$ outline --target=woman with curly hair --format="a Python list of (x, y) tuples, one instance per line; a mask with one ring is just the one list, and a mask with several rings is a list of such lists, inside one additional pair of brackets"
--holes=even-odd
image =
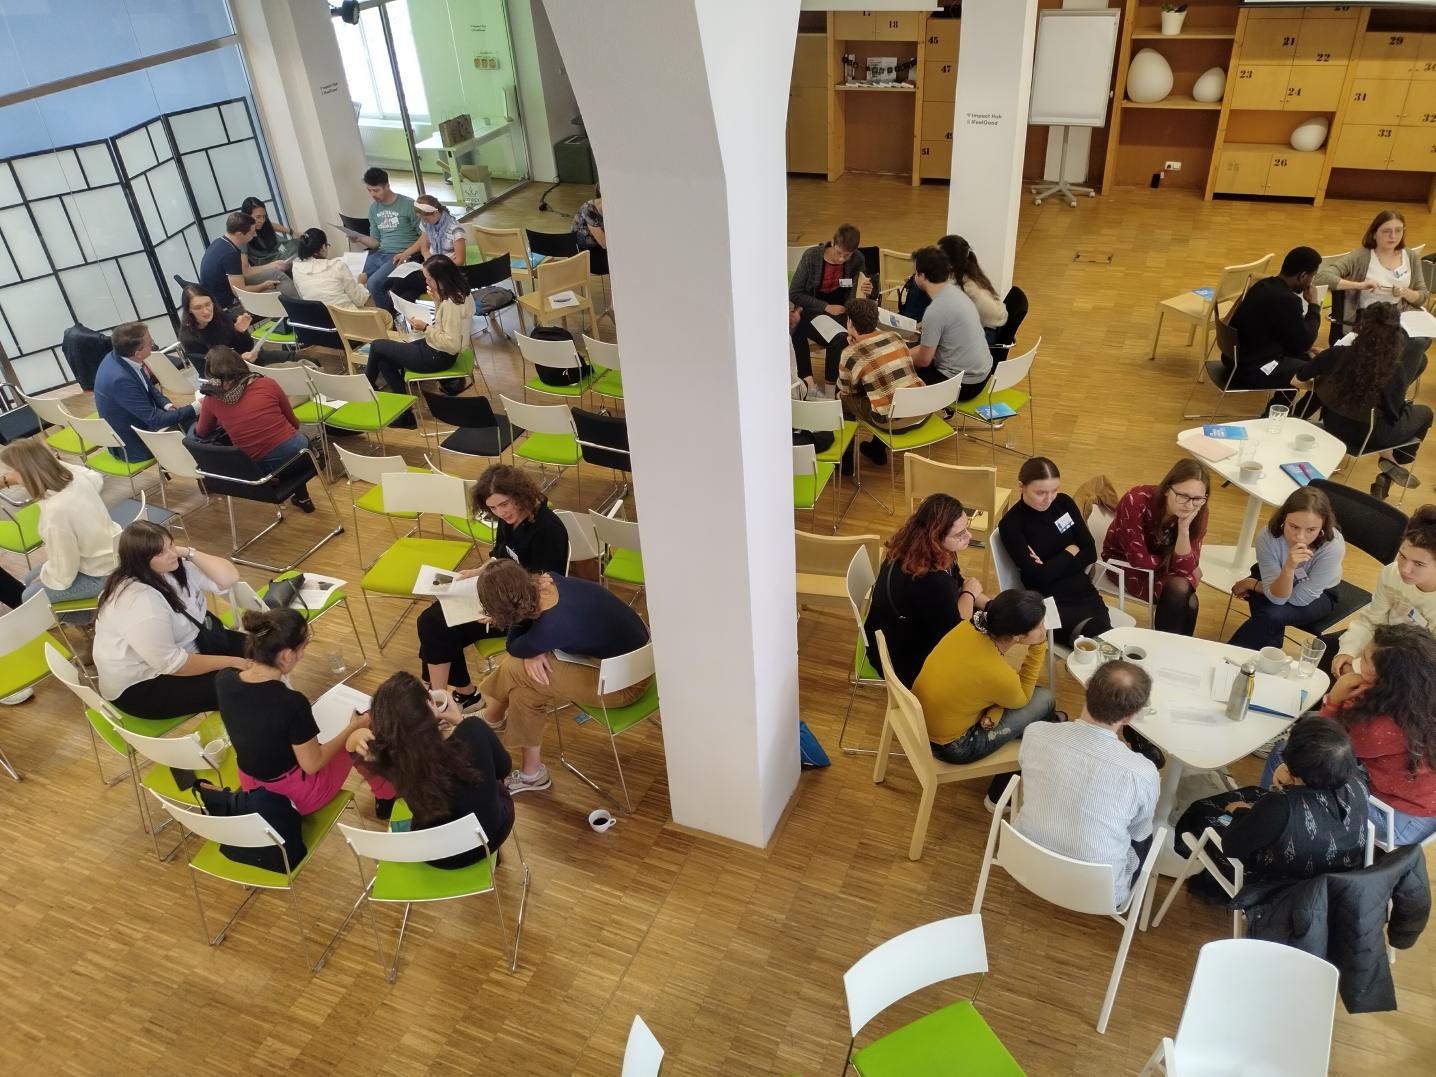
[(495, 627), (507, 631), (506, 656), (480, 687), (486, 703), (482, 718), (497, 732), (512, 724), (511, 739), (522, 749), (522, 769), (511, 772), (505, 782), (511, 794), (547, 789), (553, 784), (541, 759), (542, 737), (552, 706), (572, 703), (585, 710), (622, 706), (635, 702), (647, 690), (648, 681), (599, 696), (597, 664), (568, 660), (564, 655), (592, 659), (618, 657), (643, 647), (649, 640), (647, 628), (637, 614), (612, 593), (596, 583), (549, 573), (533, 574), (506, 557), (487, 562), (478, 576), (478, 600)]
[[(1379, 626), (1361, 655), (1359, 666), (1338, 679), (1327, 696), (1319, 715), (1338, 722), (1347, 730), (1358, 759), (1368, 771), (1370, 792), (1393, 810), (1393, 838), (1397, 845), (1417, 844), (1436, 833), (1436, 639), (1428, 629), (1410, 623)], [(1266, 786), (1282, 761), (1280, 749), (1269, 756), (1262, 784)]]
[[(1157, 486), (1135, 486), (1122, 497), (1103, 543), (1102, 559), (1124, 561), (1132, 567), (1126, 571), (1126, 591), (1138, 599), (1155, 603), (1153, 620), (1157, 630), (1192, 636), (1195, 630), (1199, 608), (1196, 588), (1201, 579), (1200, 564), (1201, 545), (1207, 528), (1210, 481), (1202, 465), (1190, 458), (1178, 461)], [(1147, 571), (1151, 572), (1155, 594), (1149, 596)]]
[(883, 630), (895, 673), (904, 685), (911, 686), (929, 653), (950, 630), (987, 604), (980, 579), (962, 577), (956, 556), (971, 543), (970, 514), (958, 500), (946, 494), (933, 494), (923, 500), (917, 509), (887, 543), (882, 564), (874, 586), (865, 625), (868, 658), (874, 669), (880, 669), (874, 634)]
[[(494, 521), (493, 557), (511, 559), (530, 572), (564, 575), (568, 570), (569, 544), (566, 527), (548, 505), (542, 492), (527, 472), (509, 465), (492, 465), (482, 473), (472, 492), (472, 505), (476, 515), (485, 515)], [(464, 649), (480, 640), (503, 635), (487, 617), (471, 622), (449, 625), (440, 602), (436, 601), (417, 618), (419, 657), (425, 665), (429, 685), (436, 690), (450, 689), (462, 713), (475, 713), (481, 706), (480, 693), (473, 683), (464, 655)], [(457, 571), (456, 580), (476, 576), (481, 569)]]
[[(512, 770), (510, 757), (494, 733), (479, 717), (463, 718), (448, 700), (440, 707), (418, 679), (410, 673), (394, 673), (374, 693), (369, 714), (370, 726), (351, 732), (346, 747), (387, 780), (413, 813), (412, 830), (437, 827), (472, 814), (482, 827), (489, 852), (496, 851), (513, 829), (514, 805), (504, 780)], [(429, 862), (433, 866), (450, 869), (466, 867), (485, 858), (483, 846)]]
[(1407, 442), (1423, 440), (1432, 425), (1433, 413), (1430, 407), (1405, 401), (1410, 369), (1404, 358), (1409, 339), (1400, 324), (1397, 304), (1377, 303), (1364, 309), (1359, 316), (1356, 339), (1352, 344), (1333, 346), (1304, 365), (1296, 374), (1297, 383), (1315, 382), (1315, 395), (1322, 408), (1324, 429), (1343, 441), (1351, 453), (1384, 449), (1378, 462), (1380, 473), (1370, 487), (1373, 496), (1385, 499), (1393, 481), (1409, 489), (1420, 485), (1408, 465), (1415, 459), (1417, 447), (1395, 447)]

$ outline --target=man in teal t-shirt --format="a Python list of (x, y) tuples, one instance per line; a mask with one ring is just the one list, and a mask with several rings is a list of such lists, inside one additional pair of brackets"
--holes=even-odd
[(378, 168), (370, 168), (364, 173), (363, 181), (372, 200), (368, 213), (370, 235), (361, 240), (370, 250), (365, 262), (366, 287), (373, 298), (376, 307), (393, 312), (387, 283), (392, 271), (420, 249), (420, 227), (413, 200), (392, 190), (387, 172)]

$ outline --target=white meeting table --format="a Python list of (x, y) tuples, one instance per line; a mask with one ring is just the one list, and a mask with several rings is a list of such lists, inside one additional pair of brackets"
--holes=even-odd
[[(1304, 461), (1311, 464), (1328, 478), (1339, 465), (1346, 451), (1344, 443), (1318, 426), (1304, 420), (1289, 417), (1282, 422), (1279, 434), (1267, 433), (1267, 419), (1255, 419), (1226, 424), (1245, 428), (1255, 451), (1254, 458), (1263, 464), (1261, 476), (1255, 479), (1244, 479), (1239, 472), (1240, 441), (1228, 442), (1237, 452), (1221, 461), (1210, 461), (1186, 447), (1183, 440), (1203, 433), (1200, 426), (1182, 431), (1177, 436), (1178, 447), (1188, 452), (1214, 476), (1246, 492), (1248, 500), (1237, 541), (1234, 546), (1203, 544), (1200, 562), (1203, 583), (1229, 594), (1233, 585), (1249, 575), (1255, 557), (1253, 544), (1262, 504), (1279, 507), (1299, 485), (1281, 469), (1280, 464)], [(1297, 449), (1293, 443), (1297, 434), (1312, 434), (1317, 441), (1311, 449)]]
[[(1225, 703), (1211, 699), (1212, 674), (1229, 657), (1237, 661), (1256, 658), (1253, 651), (1217, 642), (1135, 627), (1111, 629), (1100, 637), (1120, 647), (1139, 646), (1147, 652), (1141, 664), (1153, 681), (1149, 710), (1132, 721), (1132, 726), (1166, 753), (1154, 826), (1168, 826), (1167, 844), (1156, 866), (1163, 875), (1176, 876), (1183, 861), (1172, 850), (1177, 787), (1186, 769), (1215, 771), (1232, 764), (1283, 732), (1293, 719), (1252, 710), (1241, 722), (1225, 718)], [(1330, 684), (1326, 674), (1317, 671), (1296, 683), (1305, 693), (1303, 710), (1317, 707)], [(1068, 670), (1084, 687), (1100, 664), (1096, 658), (1084, 664), (1074, 662), (1075, 652), (1066, 659)]]

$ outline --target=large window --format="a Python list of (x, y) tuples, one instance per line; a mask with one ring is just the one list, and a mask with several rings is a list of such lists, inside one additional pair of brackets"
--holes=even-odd
[[(399, 102), (377, 9), (363, 10), (357, 27), (335, 21), (336, 34), (351, 96), (357, 102), (361, 119), (398, 120), (400, 116)], [(428, 105), (424, 92), (419, 60), (407, 3), (397, 2), (386, 5), (407, 106), (412, 120), (417, 123), (428, 119)]]

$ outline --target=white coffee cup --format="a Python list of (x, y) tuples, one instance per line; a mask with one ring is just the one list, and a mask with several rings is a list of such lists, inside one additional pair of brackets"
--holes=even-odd
[(1099, 655), (1100, 645), (1097, 640), (1083, 636), (1076, 639), (1073, 646), (1073, 663), (1085, 666), (1093, 663)]
[(1300, 450), (1308, 450), (1314, 448), (1316, 444), (1316, 439), (1315, 435), (1308, 433), (1302, 433), (1297, 435), (1293, 440), (1294, 447)]
[(1136, 664), (1142, 663), (1147, 658), (1147, 653), (1145, 649), (1139, 646), (1129, 645), (1123, 648), (1122, 656), (1125, 661)]
[(220, 764), (231, 747), (231, 743), (226, 737), (218, 737), (205, 744), (203, 751), (205, 756), (216, 765)]
[(1269, 646), (1261, 649), (1256, 664), (1260, 672), (1271, 674), (1281, 674), (1287, 663), (1287, 657), (1280, 647)]
[(1245, 480), (1250, 480), (1260, 478), (1263, 472), (1263, 466), (1259, 460), (1254, 459), (1241, 462), (1240, 471), (1241, 477)]
[(596, 833), (604, 833), (615, 825), (617, 820), (611, 813), (604, 809), (597, 809), (589, 814), (588, 819), (589, 824)]

